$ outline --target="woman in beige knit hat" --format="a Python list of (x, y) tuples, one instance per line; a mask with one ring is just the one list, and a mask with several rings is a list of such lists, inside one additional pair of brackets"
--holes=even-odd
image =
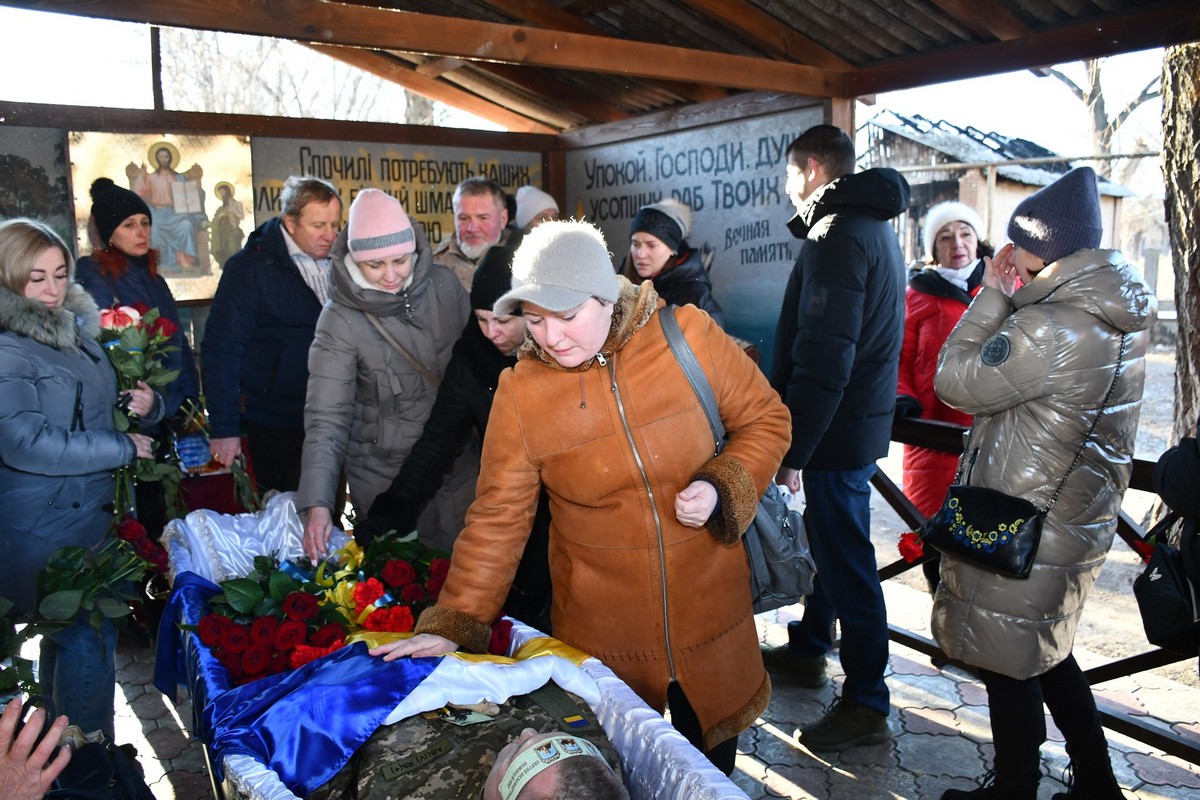
[(612, 271), (609, 251), (599, 230), (584, 222), (550, 222), (527, 234), (513, 261), (513, 289), (496, 301), (495, 314), (523, 313), (530, 331), (515, 367), (501, 376), (488, 426), (476, 501), (455, 546), (453, 564), (437, 604), (421, 615), (413, 639), (372, 651), (387, 657), (440, 654), (459, 648), (486, 653), (492, 620), (503, 601), (543, 487), (550, 500), (549, 558), (553, 592), (551, 615), (555, 637), (601, 660), (656, 710), (669, 707), (674, 726), (727, 775), (733, 769), (738, 736), (766, 706), (771, 684), (762, 665), (751, 603), (747, 560), (740, 540), (790, 441), (790, 417), (763, 374), (708, 315), (684, 305), (675, 314), (713, 389), (729, 438), (718, 454), (705, 413), (668, 346), (658, 311), (664, 306), (650, 281), (636, 287)]

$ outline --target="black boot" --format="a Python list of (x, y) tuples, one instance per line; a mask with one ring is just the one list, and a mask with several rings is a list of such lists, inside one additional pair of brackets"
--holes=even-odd
[(1113, 774), (1108, 745), (1090, 687), (1072, 655), (1067, 657), (1063, 662), (1042, 676), (1047, 704), (1056, 723), (1064, 737), (1066, 750), (1071, 759), (1071, 779), (1067, 781), (1069, 791), (1054, 794), (1052, 800), (1124, 800), (1124, 796)]
[[(1085, 758), (1081, 753), (1078, 762), (1073, 751), (1078, 749), (1068, 744), (1067, 749), (1072, 758), (1066, 781), (1068, 791), (1055, 793), (1050, 800), (1126, 800), (1113, 772), (1105, 743), (1102, 758), (1097, 752), (1090, 753), (1091, 758)], [(1099, 735), (1103, 742), (1103, 733)]]
[(971, 790), (950, 789), (941, 794), (941, 800), (1036, 800), (1037, 796), (1036, 783), (1031, 791), (1027, 788), (1023, 790), (1003, 785), (996, 780), (996, 771), (988, 771), (981, 779), (979, 788)]
[(980, 786), (972, 790), (965, 790), (951, 789), (944, 792), (941, 796), (941, 800), (1002, 800), (1003, 796), (996, 788), (994, 784), (995, 771), (989, 771), (980, 780)]

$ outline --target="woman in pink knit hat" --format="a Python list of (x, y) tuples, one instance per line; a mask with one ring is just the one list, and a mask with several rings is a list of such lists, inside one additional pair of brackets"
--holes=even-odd
[[(413, 224), (397, 199), (373, 188), (359, 192), (350, 207), (348, 224), (334, 244), (330, 299), (320, 314), (309, 356), (309, 377), (305, 410), (305, 443), (296, 506), (305, 516), (304, 551), (315, 560), (325, 553), (335, 519), (334, 501), (339, 473), (344, 469), (353, 506), (365, 512), (378, 494), (387, 489), (421, 432), (436, 396), (441, 376), (470, 311), (466, 292), (450, 270), (432, 262), (431, 251), (421, 226)], [(442, 513), (425, 515), (417, 524), (423, 541), (430, 546), (448, 546), (461, 528), (463, 516), (473, 494), (474, 474), (452, 474), (441, 492), (461, 502), (430, 502)]]

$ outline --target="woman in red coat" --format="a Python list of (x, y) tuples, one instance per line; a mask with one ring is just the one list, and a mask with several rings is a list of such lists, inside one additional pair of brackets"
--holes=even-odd
[[(933, 264), (910, 270), (906, 301), (905, 335), (901, 354), (897, 399), (897, 414), (970, 426), (971, 416), (951, 408), (937, 398), (933, 386), (939, 352), (943, 344), (979, 289), (984, 265), (981, 256), (993, 254), (991, 245), (980, 241), (981, 219), (971, 207), (959, 202), (944, 202), (931, 208), (924, 223), (922, 244), (932, 257)], [(903, 490), (923, 516), (932, 516), (940, 507), (957, 468), (957, 455), (914, 445), (905, 445), (903, 461)], [(936, 558), (921, 565), (932, 592), (938, 583), (938, 562)]]

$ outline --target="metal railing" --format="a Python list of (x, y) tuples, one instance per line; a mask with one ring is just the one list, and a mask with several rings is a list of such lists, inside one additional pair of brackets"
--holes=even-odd
[[(1124, 710), (1097, 698), (1103, 724), (1107, 728), (1187, 761), (1200, 764), (1200, 745), (1149, 718), (1131, 715)], [(935, 421), (897, 418), (893, 425), (892, 440), (956, 454), (962, 453), (964, 427)], [(1091, 686), (1193, 658), (1154, 647), (1140, 654), (1118, 659), (1084, 671)], [(881, 470), (877, 470), (871, 483), (906, 525), (915, 531), (924, 524), (925, 518), (889, 477)], [(973, 673), (971, 666), (948, 659), (932, 639), (889, 623), (890, 640)], [(1154, 462), (1135, 459), (1129, 488), (1151, 492)], [(1117, 533), (1130, 547), (1144, 536), (1144, 529), (1122, 510), (1119, 517)], [(921, 563), (900, 559), (878, 570), (880, 582), (897, 576)]]

